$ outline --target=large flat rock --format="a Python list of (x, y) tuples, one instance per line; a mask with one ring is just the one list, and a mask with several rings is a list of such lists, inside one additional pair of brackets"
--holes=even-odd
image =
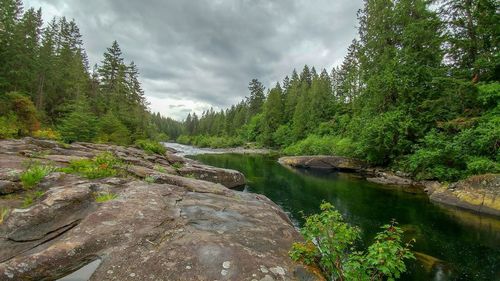
[[(174, 157), (176, 163), (182, 160), (191, 173), (201, 170), (205, 173), (213, 169), (212, 175), (201, 179), (184, 177), (173, 167), (167, 156), (146, 154), (134, 148), (80, 143), (65, 147), (53, 142), (27, 139), (14, 141), (0, 141), (0, 156), (19, 157), (19, 161), (12, 162), (6, 169), (22, 169), (21, 161), (31, 151), (41, 159), (54, 161), (63, 166), (73, 159), (95, 155), (103, 151), (109, 151), (128, 163), (128, 176), (91, 180), (72, 175), (53, 173), (35, 188), (45, 193), (28, 208), (11, 209), (0, 227), (0, 280), (56, 280), (69, 274), (88, 264), (92, 265), (89, 280), (97, 281), (112, 280), (322, 280), (312, 271), (291, 261), (288, 252), (293, 242), (301, 239), (300, 235), (282, 210), (265, 196), (234, 191), (225, 186), (242, 183), (236, 172), (207, 167), (183, 158)], [(117, 198), (98, 204), (94, 199), (95, 195), (102, 192), (113, 193)], [(10, 198), (0, 197), (0, 205), (9, 202)]]
[(359, 160), (351, 158), (338, 156), (295, 156), (281, 157), (278, 161), (283, 165), (299, 168), (323, 169), (330, 170), (353, 171), (359, 171), (366, 167), (365, 163)]

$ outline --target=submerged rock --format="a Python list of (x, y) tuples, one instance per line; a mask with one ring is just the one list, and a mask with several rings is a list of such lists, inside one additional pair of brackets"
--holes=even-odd
[[(89, 180), (76, 175), (51, 174), (35, 188), (44, 194), (35, 200), (29, 208), (13, 208), (0, 227), (0, 280), (57, 280), (91, 263), (90, 280), (302, 280), (322, 280), (316, 272), (291, 261), (287, 254), (293, 242), (302, 239), (283, 211), (275, 204), (264, 196), (231, 190), (225, 187), (244, 183), (244, 176), (237, 172), (205, 166), (183, 158), (184, 168), (174, 168), (168, 158), (161, 155), (148, 155), (140, 150), (110, 145), (100, 145), (81, 143), (63, 147), (54, 142), (26, 140), (0, 141), (0, 157), (7, 155), (23, 162), (29, 154), (8, 154), (21, 146), (24, 151), (51, 148), (39, 158), (50, 159), (58, 166), (65, 166), (72, 155), (82, 157), (95, 155), (107, 150), (128, 164), (124, 169), (128, 174), (117, 177)], [(187, 173), (210, 174), (202, 180), (180, 176)], [(96, 202), (95, 196), (104, 194), (114, 194), (107, 200)], [(6, 197), (0, 197), (0, 205), (14, 204)], [(10, 168), (23, 169), (21, 164), (11, 164)], [(51, 155), (65, 155), (69, 157), (47, 157)], [(88, 276), (90, 270), (81, 270)]]

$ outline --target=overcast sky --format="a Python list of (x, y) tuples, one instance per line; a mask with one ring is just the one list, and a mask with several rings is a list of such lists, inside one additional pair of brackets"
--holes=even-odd
[(216, 109), (225, 108), (243, 99), (248, 93), (247, 84), (253, 77), (261, 80), (266, 87), (280, 81), (294, 69), (301, 70), (305, 64), (330, 70), (334, 65), (340, 64), (352, 39), (356, 36), (356, 13), (362, 4), (361, 0), (174, 0), (25, 0), (25, 6), (42, 7), (46, 23), (53, 16), (64, 16), (75, 19), (82, 33), (87, 53), (92, 64), (101, 62), (103, 51), (115, 40), (119, 42), (126, 61), (134, 61), (141, 69), (141, 79), (152, 111), (181, 120), (191, 111), (199, 113), (211, 107)]

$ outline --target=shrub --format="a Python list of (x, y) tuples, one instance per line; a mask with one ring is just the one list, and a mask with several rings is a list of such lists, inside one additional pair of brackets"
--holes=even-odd
[(390, 111), (379, 115), (375, 117), (366, 117), (365, 123), (358, 128), (355, 128), (356, 134), (355, 139), (357, 142), (356, 156), (367, 161), (369, 163), (379, 165), (385, 165), (389, 163), (397, 157), (405, 154), (410, 151), (413, 144), (410, 140), (409, 134), (412, 130), (414, 126), (413, 121), (402, 111)]
[(34, 132), (33, 135), (34, 137), (42, 139), (55, 140), (60, 140), (61, 138), (61, 137), (60, 133), (50, 128), (46, 128), (48, 129), (42, 129)]
[(142, 139), (144, 140), (137, 140), (135, 144), (146, 152), (150, 154), (154, 154), (154, 153), (158, 154), (163, 155), (166, 153), (166, 148), (161, 143), (154, 141), (148, 140)]
[(352, 156), (356, 147), (354, 142), (348, 138), (343, 138), (336, 136), (325, 136), (321, 137), (316, 135), (310, 135), (305, 139), (291, 145), (285, 148), (283, 152), (289, 155), (331, 155), (348, 156)]
[(37, 116), (37, 112), (35, 106), (28, 96), (15, 92), (11, 92), (4, 95), (0, 96), (0, 112), (2, 112), (2, 116), (0, 119), (0, 138), (5, 138), (20, 137), (30, 135), (40, 127), (40, 123)]
[(329, 280), (393, 280), (406, 271), (405, 260), (415, 258), (410, 250), (411, 242), (404, 245), (401, 238), (403, 231), (393, 223), (382, 227), (383, 230), (376, 235), (375, 242), (365, 251), (355, 251), (356, 242), (360, 239), (360, 232), (359, 228), (351, 226), (344, 221), (341, 214), (329, 203), (321, 203), (321, 213), (307, 217), (306, 222), (301, 231), (307, 241), (303, 243), (294, 243), (290, 252), (290, 256), (293, 260), (302, 262), (308, 265), (318, 265)]
[(118, 196), (118, 195), (111, 193), (102, 193), (95, 195), (95, 200), (97, 203), (101, 203), (109, 201), (117, 198)]
[(175, 140), (179, 143), (187, 145), (191, 144), (191, 140), (189, 136), (187, 135), (181, 135)]
[(473, 175), (491, 173), (499, 173), (500, 171), (500, 165), (496, 162), (484, 157), (471, 157), (467, 162), (467, 172), (469, 175)]
[(49, 174), (54, 171), (54, 167), (46, 165), (43, 165), (37, 162), (34, 162), (29, 165), (27, 170), (26, 170), (20, 175), (20, 179), (24, 188), (30, 188), (36, 185), (44, 178)]
[(17, 120), (14, 114), (9, 114), (5, 116), (0, 116), (0, 139), (4, 139), (13, 138), (17, 137), (19, 129), (17, 125)]
[(68, 167), (60, 169), (64, 172), (78, 174), (90, 179), (95, 179), (100, 178), (111, 177), (119, 174), (117, 169), (121, 167), (122, 163), (119, 159), (117, 159), (112, 153), (106, 152), (98, 155), (92, 159), (87, 159), (75, 160), (71, 161)]

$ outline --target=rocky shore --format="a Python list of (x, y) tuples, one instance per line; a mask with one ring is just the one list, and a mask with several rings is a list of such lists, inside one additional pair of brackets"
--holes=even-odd
[(387, 185), (401, 186), (405, 188), (410, 192), (414, 192), (417, 189), (424, 191), (428, 194), (431, 201), (442, 204), (449, 205), (489, 215), (500, 216), (500, 174), (491, 174), (474, 176), (452, 184), (442, 183), (435, 181), (416, 181), (410, 178), (409, 175), (399, 172), (393, 172), (382, 168), (372, 167), (361, 161), (349, 158), (336, 156), (291, 156), (289, 157), (282, 157), (278, 160), (282, 165), (296, 168), (313, 169), (333, 170), (356, 173), (361, 175), (371, 182)]
[[(244, 177), (240, 172), (210, 167), (168, 152), (164, 155), (149, 154), (138, 148), (86, 143), (62, 144), (52, 141), (25, 138), (20, 140), (1, 140), (0, 146), (0, 280), (56, 280), (69, 274), (88, 264), (94, 265), (89, 280), (292, 280), (322, 280), (313, 271), (291, 261), (287, 255), (291, 244), (301, 238), (284, 212), (265, 196), (240, 192), (229, 189), (246, 183)], [(89, 161), (105, 153), (121, 164), (113, 176), (95, 177), (91, 174), (67, 172), (79, 161)], [(42, 180), (28, 187), (23, 176), (33, 162), (50, 168)], [(108, 168), (107, 163), (98, 162), (97, 173)]]

